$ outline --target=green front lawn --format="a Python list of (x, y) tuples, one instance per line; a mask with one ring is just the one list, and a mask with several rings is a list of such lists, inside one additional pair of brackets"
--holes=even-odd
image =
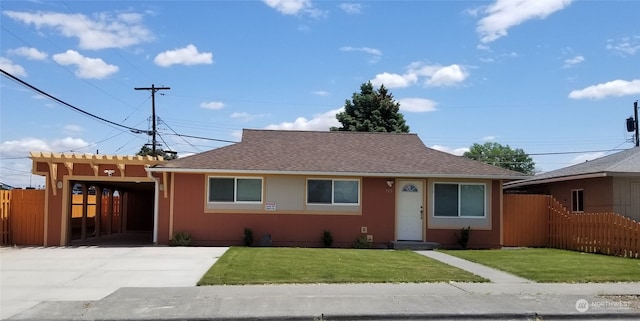
[(462, 282), (487, 282), (485, 279), (410, 251), (376, 250), (287, 248), (266, 248), (232, 247), (214, 264), (198, 283), (198, 285), (299, 283), (368, 283), (437, 282), (457, 281)]
[(498, 269), (538, 282), (567, 282), (572, 283), (595, 282), (635, 282), (640, 281), (640, 259), (634, 259), (554, 249), (520, 249), (445, 251), (441, 252)]

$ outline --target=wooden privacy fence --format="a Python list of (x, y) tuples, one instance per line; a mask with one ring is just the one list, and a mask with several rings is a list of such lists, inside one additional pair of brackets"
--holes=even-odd
[(532, 195), (506, 194), (503, 198), (503, 246), (547, 247), (549, 235), (548, 207), (551, 196), (545, 195)]
[[(0, 190), (0, 245), (44, 245), (45, 190), (22, 189)], [(101, 232), (108, 234), (121, 232), (120, 197), (114, 196), (112, 205), (109, 196), (102, 196), (101, 201), (102, 216), (100, 214), (101, 226)], [(71, 208), (72, 219), (71, 223), (72, 229), (83, 217), (83, 195), (72, 195)], [(87, 204), (87, 217), (89, 222), (95, 222), (96, 210), (96, 195), (88, 195)], [(110, 210), (113, 215), (108, 215)]]
[(573, 213), (569, 211), (550, 195), (529, 195), (507, 194), (504, 197), (503, 224), (503, 246), (520, 246), (547, 247), (627, 257), (640, 258), (640, 223), (615, 213)]
[(2, 202), (1, 214), (2, 218), (2, 245), (12, 245), (16, 244), (23, 245), (44, 245), (44, 210), (45, 190), (35, 190), (27, 189), (23, 190), (17, 189), (8, 191), (0, 191), (0, 198)]
[(549, 227), (549, 247), (592, 253), (598, 253), (625, 257), (640, 258), (640, 223), (615, 213), (584, 213), (576, 214), (568, 212), (557, 200), (553, 199), (549, 207), (550, 212)]

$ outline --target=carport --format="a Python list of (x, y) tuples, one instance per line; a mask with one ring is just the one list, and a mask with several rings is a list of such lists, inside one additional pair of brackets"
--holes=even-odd
[(161, 158), (157, 160), (149, 156), (123, 156), (91, 154), (31, 152), (30, 157), (33, 162), (33, 173), (46, 177), (46, 187), (44, 229), (44, 246), (67, 245), (132, 245), (151, 244), (155, 242), (155, 227), (157, 223), (154, 214), (158, 182), (147, 174), (145, 168), (164, 162)]

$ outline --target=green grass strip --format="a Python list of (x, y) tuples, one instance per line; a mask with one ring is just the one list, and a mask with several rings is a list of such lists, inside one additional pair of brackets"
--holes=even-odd
[(475, 250), (458, 251), (454, 250), (441, 252), (511, 273), (538, 282), (546, 282), (553, 283), (557, 282), (576, 283), (603, 282), (635, 282), (640, 281), (640, 259), (627, 258), (555, 249), (537, 248), (529, 248), (525, 249)]
[(486, 282), (487, 280), (470, 273), (423, 256), (411, 251), (342, 249), (280, 248), (266, 248), (232, 247), (219, 259), (199, 281), (198, 285), (218, 285), (308, 283), (405, 283), (458, 281), (463, 282)]

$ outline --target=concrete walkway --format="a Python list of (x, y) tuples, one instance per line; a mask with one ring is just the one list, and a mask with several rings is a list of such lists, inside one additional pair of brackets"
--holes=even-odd
[(492, 268), (453, 256), (437, 251), (416, 251), (417, 253), (469, 272), (489, 280), (493, 283), (509, 284), (528, 283), (533, 283), (533, 281), (523, 278)]
[(4, 319), (44, 302), (59, 301), (93, 301), (102, 299), (123, 287), (171, 287), (194, 286), (215, 261), (225, 252), (228, 248), (204, 247), (100, 247), (40, 247), (22, 248), (0, 247), (0, 318)]

